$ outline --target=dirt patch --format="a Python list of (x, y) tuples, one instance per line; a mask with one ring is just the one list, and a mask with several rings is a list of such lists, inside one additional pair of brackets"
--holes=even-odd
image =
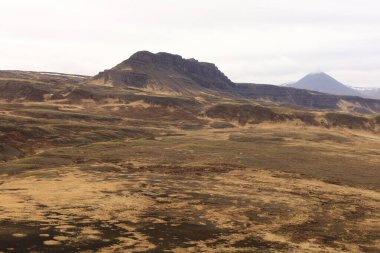
[(240, 251), (259, 250), (263, 252), (337, 252), (359, 247), (365, 252), (376, 246), (380, 229), (379, 202), (380, 196), (378, 192), (326, 183), (316, 180), (306, 179), (296, 174), (247, 169), (196, 168), (194, 173), (183, 173), (193, 168), (122, 168), (118, 170), (81, 170), (77, 168), (68, 168), (55, 174), (39, 171), (7, 178), (0, 186), (1, 195), (0, 236), (4, 243), (1, 249), (14, 248), (21, 252), (33, 250), (40, 252), (65, 252), (75, 250), (100, 250), (106, 252), (133, 250), (139, 252), (173, 251), (178, 252), (222, 251), (227, 249)]

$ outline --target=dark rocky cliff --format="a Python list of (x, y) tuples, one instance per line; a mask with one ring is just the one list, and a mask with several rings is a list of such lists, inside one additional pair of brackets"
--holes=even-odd
[(124, 61), (113, 68), (99, 73), (94, 79), (103, 81), (105, 83), (110, 83), (115, 86), (122, 86), (126, 85), (143, 88), (152, 85), (160, 85), (169, 90), (173, 90), (178, 91), (179, 86), (192, 89), (199, 89), (199, 87), (210, 89), (231, 89), (235, 88), (235, 84), (224, 75), (214, 64), (210, 63), (200, 62), (194, 59), (185, 59), (178, 55), (166, 53), (160, 53), (154, 54), (147, 51), (140, 51), (131, 56), (129, 59)]

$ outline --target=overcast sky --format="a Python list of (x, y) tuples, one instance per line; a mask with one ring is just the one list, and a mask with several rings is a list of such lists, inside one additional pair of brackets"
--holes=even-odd
[(324, 71), (346, 84), (353, 86), (380, 86), (380, 0), (193, 0), (189, 1), (165, 0), (0, 0), (0, 69), (40, 70), (93, 75), (104, 69), (110, 68), (128, 57), (136, 51), (147, 50), (154, 52), (164, 51), (203, 61), (214, 62), (232, 81), (280, 84), (298, 80), (307, 73)]

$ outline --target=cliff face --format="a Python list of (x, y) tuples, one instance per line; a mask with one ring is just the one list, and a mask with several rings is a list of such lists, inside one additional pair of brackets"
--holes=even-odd
[(156, 90), (161, 90), (172, 91), (181, 93), (181, 91), (198, 90), (203, 88), (215, 90), (229, 90), (235, 87), (234, 83), (225, 76), (215, 65), (210, 63), (200, 62), (194, 59), (185, 59), (178, 55), (163, 53), (154, 54), (146, 51), (142, 51), (134, 54), (128, 60), (124, 61), (113, 68), (100, 73), (92, 79), (106, 85), (119, 86), (130, 86), (142, 88), (150, 88)]

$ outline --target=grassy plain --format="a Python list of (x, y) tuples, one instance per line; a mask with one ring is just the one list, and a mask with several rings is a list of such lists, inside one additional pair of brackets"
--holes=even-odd
[(95, 252), (333, 252), (380, 252), (380, 135), (374, 131), (333, 127), (310, 126), (298, 121), (270, 122), (241, 125), (237, 122), (209, 118), (171, 107), (165, 109), (139, 101), (132, 104), (115, 102), (104, 106), (94, 104), (0, 103), (2, 159), (0, 166), (0, 252), (65, 252), (72, 251)]

